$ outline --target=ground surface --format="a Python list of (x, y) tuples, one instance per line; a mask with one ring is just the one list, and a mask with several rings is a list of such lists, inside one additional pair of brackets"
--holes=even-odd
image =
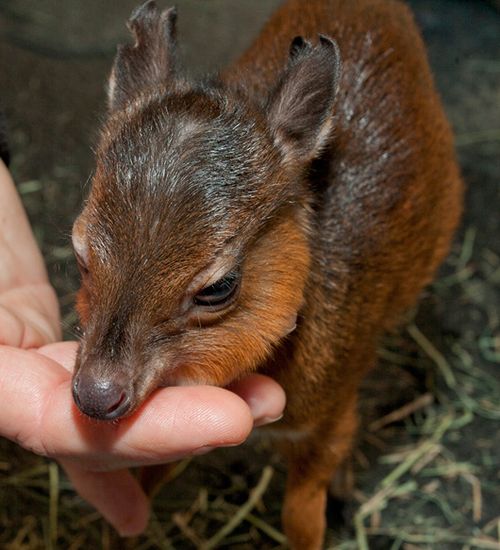
[[(332, 501), (329, 510), (328, 544), (337, 543), (339, 548), (410, 549), (500, 548), (500, 481), (499, 477), (500, 357), (500, 14), (491, 4), (477, 0), (413, 0), (413, 6), (427, 42), (437, 82), (457, 136), (457, 147), (467, 187), (466, 206), (461, 230), (439, 281), (430, 289), (413, 321), (396, 337), (388, 339), (381, 350), (381, 365), (364, 386), (363, 426), (354, 460), (357, 489), (347, 505)], [(123, 23), (136, 1), (68, 0), (3, 0), (0, 4), (0, 97), (8, 116), (13, 159), (12, 168), (57, 289), (69, 338), (75, 319), (72, 307), (78, 277), (68, 240), (72, 221), (78, 212), (92, 166), (91, 148), (104, 107), (104, 84), (116, 43), (128, 37)], [(147, 534), (130, 545), (134, 548), (201, 548), (210, 538), (215, 546), (244, 549), (280, 547), (283, 541), (278, 520), (285, 470), (268, 445), (255, 439), (240, 449), (218, 452), (193, 462), (161, 492), (156, 502), (155, 517)], [(0, 548), (123, 548), (110, 528), (76, 496), (54, 465), (23, 452), (6, 441), (0, 441)], [(178, 0), (182, 54), (193, 73), (225, 63), (243, 49), (278, 1)], [(259, 484), (264, 497), (223, 540), (213, 539), (248, 499), (252, 488)], [(374, 424), (375, 420), (399, 408), (399, 414)], [(270, 465), (274, 474), (269, 482), (265, 465)]]

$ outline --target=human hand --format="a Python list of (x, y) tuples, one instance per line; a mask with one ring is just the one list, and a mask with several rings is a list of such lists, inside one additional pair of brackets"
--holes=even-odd
[(43, 261), (30, 229), (29, 224), (7, 169), (0, 160), (0, 435), (11, 439), (32, 452), (59, 460), (79, 493), (97, 508), (110, 523), (124, 536), (140, 533), (147, 523), (149, 507), (147, 497), (127, 467), (159, 464), (207, 451), (211, 448), (241, 443), (255, 426), (281, 416), (285, 401), (283, 390), (266, 376), (253, 375), (234, 385), (230, 390), (206, 386), (165, 388), (156, 392), (136, 414), (117, 423), (100, 423), (83, 416), (73, 403), (71, 392), (71, 378), (77, 346), (74, 342), (46, 344), (57, 341), (60, 337), (58, 305), (55, 293), (48, 281)]
[(8, 438), (33, 452), (59, 460), (79, 493), (97, 508), (108, 521), (124, 536), (138, 534), (146, 527), (149, 513), (148, 500), (138, 482), (127, 468), (133, 466), (159, 464), (195, 454), (200, 454), (214, 447), (237, 445), (245, 440), (254, 426), (279, 417), (283, 411), (285, 400), (284, 392), (278, 384), (265, 376), (252, 375), (232, 386), (230, 390), (207, 386), (171, 387), (158, 390), (135, 414), (116, 423), (98, 422), (81, 414), (71, 398), (71, 377), (77, 346), (75, 342), (53, 344), (31, 351), (0, 345), (0, 435)]
[(0, 344), (4, 344), (27, 349), (41, 346), (60, 339), (59, 311), (56, 295), (48, 280), (44, 264), (30, 228), (27, 218), (9, 173), (2, 161), (0, 161)]

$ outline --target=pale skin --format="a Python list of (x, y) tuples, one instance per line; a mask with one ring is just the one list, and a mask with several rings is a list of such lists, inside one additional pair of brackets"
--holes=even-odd
[(157, 391), (136, 414), (117, 423), (105, 423), (93, 421), (83, 416), (73, 403), (70, 389), (71, 377), (77, 346), (77, 342), (62, 342), (57, 299), (48, 279), (43, 261), (8, 170), (0, 159), (0, 435), (35, 453), (58, 460), (83, 498), (93, 504), (122, 536), (132, 536), (144, 531), (149, 515), (149, 501), (128, 468), (168, 462), (190, 455), (201, 454), (215, 447), (232, 446), (244, 441), (254, 427), (274, 421), (280, 417), (285, 405), (285, 394), (278, 384), (265, 376), (252, 375), (232, 385), (230, 390), (208, 386), (163, 388)]

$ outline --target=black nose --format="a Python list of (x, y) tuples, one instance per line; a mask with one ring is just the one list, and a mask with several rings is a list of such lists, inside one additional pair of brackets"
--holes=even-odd
[(129, 394), (123, 386), (114, 380), (108, 379), (101, 379), (86, 375), (85, 373), (79, 372), (74, 378), (72, 390), (75, 402), (80, 410), (85, 414), (91, 417), (101, 420), (112, 420), (123, 416), (130, 408), (131, 403)]

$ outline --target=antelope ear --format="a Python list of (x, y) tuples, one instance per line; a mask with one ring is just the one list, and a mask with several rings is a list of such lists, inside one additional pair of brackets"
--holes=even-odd
[(308, 161), (318, 156), (327, 142), (332, 125), (333, 109), (341, 73), (341, 59), (337, 42), (325, 36), (319, 34), (319, 42), (315, 47), (301, 37), (296, 37), (291, 43), (289, 63), (276, 87), (269, 97), (267, 108), (268, 116), (275, 141), (282, 151), (287, 161)]
[(113, 111), (122, 108), (142, 90), (167, 82), (173, 78), (175, 70), (176, 30), (176, 20), (177, 16), (175, 8), (169, 8), (160, 13), (154, 0), (149, 0), (134, 11), (127, 24), (135, 39), (135, 44), (120, 45), (115, 59), (108, 86), (108, 98), (110, 110)]

